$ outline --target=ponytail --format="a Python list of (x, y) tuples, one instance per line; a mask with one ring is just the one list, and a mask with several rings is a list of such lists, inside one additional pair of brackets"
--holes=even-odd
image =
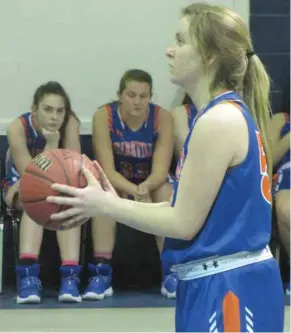
[(261, 134), (267, 160), (268, 174), (270, 178), (270, 183), (272, 180), (273, 168), (272, 143), (272, 139), (270, 135), (271, 117), (271, 111), (269, 99), (270, 93), (270, 80), (264, 66), (257, 55), (254, 54), (249, 57), (248, 64), (243, 84), (243, 97), (249, 109), (249, 110), (256, 122)]

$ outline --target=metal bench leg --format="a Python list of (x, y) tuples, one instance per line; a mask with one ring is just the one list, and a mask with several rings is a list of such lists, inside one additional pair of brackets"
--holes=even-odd
[(2, 293), (3, 289), (3, 244), (4, 246), (3, 242), (4, 236), (3, 238), (4, 232), (4, 218), (5, 217), (1, 216), (0, 223), (0, 293)]

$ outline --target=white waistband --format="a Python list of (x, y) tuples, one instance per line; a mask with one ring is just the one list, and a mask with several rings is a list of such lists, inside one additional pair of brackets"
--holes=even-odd
[(277, 171), (277, 172), (287, 170), (285, 169), (290, 169), (290, 167), (291, 165), (289, 160), (288, 162), (286, 162), (282, 165), (281, 165)]
[(180, 280), (190, 280), (199, 278), (219, 273), (230, 270), (250, 264), (255, 263), (273, 258), (273, 256), (268, 246), (262, 250), (254, 252), (241, 252), (230, 255), (220, 257), (216, 256), (190, 262), (183, 264), (174, 265), (171, 270), (177, 273)]

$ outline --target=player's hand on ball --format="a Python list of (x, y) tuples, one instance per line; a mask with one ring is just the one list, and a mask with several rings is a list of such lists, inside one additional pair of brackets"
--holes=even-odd
[(109, 192), (113, 195), (117, 197), (118, 196), (117, 193), (112, 185), (108, 179), (105, 173), (101, 167), (98, 163), (97, 161), (93, 161), (93, 163), (100, 177), (101, 184), (103, 189), (107, 192)]
[(46, 201), (60, 205), (67, 205), (72, 207), (59, 213), (53, 214), (51, 217), (52, 220), (65, 220), (69, 224), (70, 224), (83, 219), (101, 215), (106, 204), (106, 201), (113, 197), (117, 196), (112, 186), (108, 180), (102, 169), (97, 162), (94, 162), (97, 169), (100, 174), (101, 185), (98, 181), (88, 169), (82, 169), (82, 171), (87, 180), (87, 186), (84, 188), (77, 188), (66, 185), (58, 184), (53, 184), (52, 188), (57, 191), (68, 196), (48, 196)]

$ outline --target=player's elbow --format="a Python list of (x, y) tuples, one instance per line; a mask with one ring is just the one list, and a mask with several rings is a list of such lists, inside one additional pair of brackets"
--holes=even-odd
[(181, 225), (179, 225), (179, 230), (177, 230), (177, 237), (175, 238), (183, 240), (188, 241), (192, 240), (194, 238), (195, 234), (191, 229), (187, 227), (183, 224), (181, 222)]
[(176, 237), (174, 237), (174, 238), (187, 241), (191, 241), (194, 237), (195, 236), (192, 232), (184, 231), (186, 230), (182, 231), (182, 230), (177, 233)]
[(183, 240), (190, 241), (196, 236), (200, 229), (197, 225), (198, 224), (194, 223), (193, 219), (188, 217), (189, 216), (183, 216), (185, 217), (180, 217), (181, 224), (179, 225), (180, 229), (180, 233), (179, 238)]
[(181, 239), (186, 241), (190, 241), (194, 238), (195, 234), (194, 232), (193, 234), (193, 232), (189, 230), (190, 231), (187, 231), (183, 232), (181, 236), (182, 236)]

